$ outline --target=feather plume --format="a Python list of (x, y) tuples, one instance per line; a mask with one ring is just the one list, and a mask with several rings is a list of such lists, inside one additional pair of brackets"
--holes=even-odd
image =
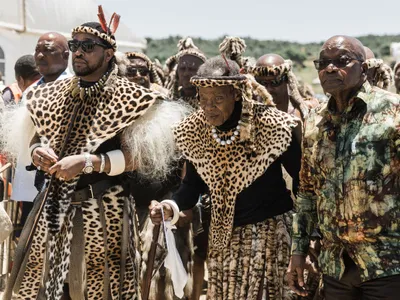
[(99, 5), (98, 8), (98, 14), (99, 22), (102, 28), (106, 33), (108, 32), (108, 28), (104, 13), (101, 5)]
[(111, 32), (111, 34), (115, 34), (116, 31), (119, 25), (120, 21), (120, 15), (119, 15), (115, 13), (114, 13), (112, 18), (110, 22)]

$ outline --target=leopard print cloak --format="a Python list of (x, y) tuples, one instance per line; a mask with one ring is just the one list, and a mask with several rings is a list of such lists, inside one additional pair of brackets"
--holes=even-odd
[[(211, 200), (211, 219), (209, 241), (210, 249), (221, 251), (229, 245), (233, 226), (234, 211), (236, 198), (239, 193), (250, 185), (265, 172), (269, 165), (277, 159), (289, 147), (292, 136), (292, 128), (297, 126), (297, 119), (272, 107), (250, 100), (245, 101), (253, 101), (253, 124), (255, 132), (255, 155), (251, 155), (246, 147), (245, 141), (235, 141), (229, 145), (221, 145), (214, 140), (211, 133), (211, 126), (207, 124), (203, 110), (199, 110), (192, 114), (180, 123), (174, 132), (177, 146), (185, 158), (189, 160), (195, 167), (198, 173), (209, 187)], [(219, 134), (222, 139), (226, 139), (233, 134), (233, 130)]]
[[(40, 137), (42, 145), (50, 147), (59, 155), (66, 139), (67, 131), (73, 112), (77, 110), (77, 116), (65, 149), (65, 156), (80, 154), (87, 152), (91, 153), (105, 141), (120, 133), (126, 128), (131, 125), (153, 105), (160, 95), (129, 81), (124, 78), (117, 76), (118, 69), (116, 65), (111, 72), (103, 88), (81, 101), (80, 93), (75, 93), (79, 78), (75, 77), (41, 85), (31, 90), (27, 95), (27, 106), (37, 133)], [(49, 190), (43, 213), (45, 225), (48, 229), (46, 246), (42, 254), (47, 253), (45, 264), (48, 269), (48, 275), (44, 283), (46, 299), (61, 299), (64, 283), (68, 270), (74, 211), (71, 205), (71, 199), (79, 178), (75, 178), (67, 182), (55, 180)], [(36, 277), (27, 279), (36, 281), (41, 279)]]

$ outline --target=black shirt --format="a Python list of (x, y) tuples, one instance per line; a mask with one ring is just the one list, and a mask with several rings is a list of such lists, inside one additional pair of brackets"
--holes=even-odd
[[(240, 226), (248, 224), (253, 224), (286, 212), (293, 208), (293, 202), (290, 191), (286, 188), (286, 184), (282, 172), (282, 164), (293, 179), (293, 193), (296, 194), (299, 182), (299, 175), (301, 160), (301, 149), (300, 142), (293, 138), (289, 148), (274, 162), (266, 169), (265, 173), (258, 178), (248, 187), (238, 194), (235, 207), (234, 226)], [(208, 192), (208, 187), (197, 172), (192, 163), (186, 160), (186, 173), (181, 185), (173, 197), (181, 210), (190, 209), (196, 204), (200, 195)], [(236, 105), (234, 112), (231, 118), (226, 121), (223, 125), (218, 127), (219, 130), (228, 130), (236, 126), (240, 117), (241, 105)]]

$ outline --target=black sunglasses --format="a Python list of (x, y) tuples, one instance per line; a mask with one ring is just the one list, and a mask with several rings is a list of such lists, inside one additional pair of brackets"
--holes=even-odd
[(343, 68), (345, 67), (353, 61), (365, 62), (363, 60), (354, 58), (349, 58), (345, 57), (347, 58), (331, 59), (322, 59), (314, 60), (314, 65), (317, 70), (322, 70), (326, 68), (331, 64), (338, 68)]
[(259, 83), (265, 87), (269, 86), (276, 87), (280, 86), (283, 82), (287, 81), (287, 75), (283, 75), (281, 76), (271, 80), (260, 80), (256, 78), (256, 79)]
[(80, 47), (84, 52), (89, 53), (93, 51), (96, 45), (105, 48), (109, 48), (109, 47), (102, 43), (97, 42), (92, 40), (86, 40), (82, 41), (74, 40), (70, 40), (69, 42), (68, 40), (68, 45), (71, 52), (76, 52)]
[(140, 68), (128, 67), (127, 70), (127, 76), (128, 76), (132, 77), (137, 76), (138, 72), (141, 76), (147, 76), (149, 74), (149, 70), (145, 68)]

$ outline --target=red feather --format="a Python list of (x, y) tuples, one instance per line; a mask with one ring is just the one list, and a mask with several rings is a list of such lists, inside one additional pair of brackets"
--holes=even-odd
[(106, 33), (108, 32), (108, 28), (104, 13), (101, 5), (99, 5), (98, 8), (98, 14), (99, 22), (102, 28)]
[(115, 15), (112, 21), (112, 24), (110, 20), (111, 34), (115, 34), (116, 31), (119, 25), (120, 21), (120, 15), (114, 13)]

